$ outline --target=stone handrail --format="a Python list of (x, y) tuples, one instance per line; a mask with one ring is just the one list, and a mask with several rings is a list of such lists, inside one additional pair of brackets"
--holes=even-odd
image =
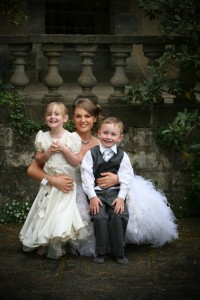
[(185, 41), (180, 37), (172, 37), (167, 41), (163, 41), (161, 37), (157, 36), (145, 36), (123, 35), (51, 35), (43, 34), (39, 35), (7, 36), (0, 35), (0, 45), (8, 45), (8, 49), (15, 59), (14, 64), (14, 71), (10, 79), (10, 83), (14, 86), (16, 90), (20, 95), (25, 97), (24, 91), (30, 82), (26, 72), (26, 61), (30, 54), (34, 44), (41, 44), (42, 55), (48, 59), (48, 68), (47, 73), (43, 80), (43, 84), (48, 88), (48, 92), (43, 98), (45, 102), (49, 102), (54, 99), (64, 98), (58, 91), (59, 87), (63, 84), (63, 79), (59, 73), (59, 59), (67, 45), (74, 45), (74, 51), (82, 58), (82, 69), (79, 78), (77, 78), (77, 82), (81, 88), (81, 93), (76, 97), (86, 97), (98, 100), (98, 96), (94, 94), (92, 90), (97, 83), (97, 81), (93, 73), (93, 59), (97, 53), (99, 45), (106, 45), (109, 47), (114, 67), (114, 72), (110, 80), (110, 85), (114, 88), (114, 93), (108, 99), (108, 103), (119, 103), (124, 96), (125, 87), (130, 83), (125, 71), (127, 58), (131, 55), (132, 45), (143, 45), (143, 51), (145, 56), (150, 60), (158, 58), (162, 55), (166, 44), (170, 45), (179, 44)]

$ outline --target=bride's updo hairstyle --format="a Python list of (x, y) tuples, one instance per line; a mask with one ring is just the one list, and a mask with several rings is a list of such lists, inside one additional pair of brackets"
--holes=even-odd
[(96, 124), (99, 124), (103, 119), (103, 117), (101, 113), (101, 108), (99, 104), (94, 102), (93, 100), (86, 98), (78, 98), (74, 103), (72, 109), (73, 107), (73, 115), (75, 110), (78, 107), (85, 110), (86, 111), (92, 116), (96, 118)]

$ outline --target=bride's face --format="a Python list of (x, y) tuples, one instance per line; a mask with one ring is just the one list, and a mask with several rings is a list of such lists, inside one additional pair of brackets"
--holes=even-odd
[(95, 117), (90, 114), (85, 110), (79, 107), (76, 107), (74, 111), (74, 115), (73, 118), (77, 133), (86, 133), (90, 132), (96, 121), (96, 117)]

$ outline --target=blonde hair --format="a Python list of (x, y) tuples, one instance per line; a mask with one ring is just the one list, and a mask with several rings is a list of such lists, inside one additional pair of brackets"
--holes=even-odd
[(92, 116), (96, 118), (97, 122), (98, 123), (102, 121), (103, 117), (101, 114), (101, 108), (99, 104), (87, 98), (80, 98), (76, 100), (73, 105), (73, 115), (75, 110), (78, 107), (83, 109), (89, 113)]
[(46, 108), (45, 113), (45, 119), (50, 111), (51, 112), (54, 106), (57, 105), (60, 109), (62, 116), (64, 116), (68, 115), (68, 110), (66, 106), (65, 106), (63, 102), (58, 102), (54, 101), (54, 102), (49, 103)]
[(112, 124), (117, 125), (120, 129), (120, 133), (123, 134), (124, 126), (123, 122), (119, 119), (115, 117), (109, 117), (105, 119), (101, 122), (100, 127), (100, 129), (102, 125), (105, 124)]

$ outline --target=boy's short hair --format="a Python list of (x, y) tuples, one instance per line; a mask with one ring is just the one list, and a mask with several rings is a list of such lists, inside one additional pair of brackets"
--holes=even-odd
[(105, 124), (113, 124), (119, 126), (121, 134), (123, 134), (124, 126), (123, 122), (119, 119), (115, 117), (109, 117), (105, 119), (101, 122), (100, 127), (100, 129), (102, 125)]

